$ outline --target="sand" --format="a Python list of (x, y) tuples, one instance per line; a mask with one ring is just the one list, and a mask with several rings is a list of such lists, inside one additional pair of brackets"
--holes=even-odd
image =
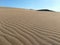
[(10, 8), (0, 8), (0, 45), (60, 45), (60, 13), (58, 12), (48, 12), (42, 11), (44, 12), (40, 11), (37, 11), (24, 9)]

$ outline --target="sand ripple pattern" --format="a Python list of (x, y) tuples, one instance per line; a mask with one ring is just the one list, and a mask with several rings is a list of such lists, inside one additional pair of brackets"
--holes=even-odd
[(48, 29), (43, 29), (39, 27), (34, 26), (32, 29), (31, 25), (26, 25), (22, 23), (23, 24), (12, 24), (12, 25), (4, 22), (0, 23), (2, 24), (0, 28), (0, 45), (60, 45), (60, 35), (59, 37), (60, 34), (57, 32), (53, 31), (53, 32), (49, 30), (48, 32)]

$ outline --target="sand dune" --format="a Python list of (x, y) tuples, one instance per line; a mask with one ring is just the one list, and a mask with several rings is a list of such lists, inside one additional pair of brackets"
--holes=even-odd
[(0, 45), (60, 45), (60, 13), (56, 12), (47, 12), (43, 11), (45, 12), (37, 11), (23, 9), (11, 8), (0, 8)]

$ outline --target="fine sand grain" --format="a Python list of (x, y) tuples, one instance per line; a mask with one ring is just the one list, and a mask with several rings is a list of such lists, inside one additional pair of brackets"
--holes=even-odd
[(39, 11), (41, 12), (37, 11), (23, 9), (11, 8), (0, 8), (0, 45), (60, 45), (60, 13), (56, 12), (43, 12)]

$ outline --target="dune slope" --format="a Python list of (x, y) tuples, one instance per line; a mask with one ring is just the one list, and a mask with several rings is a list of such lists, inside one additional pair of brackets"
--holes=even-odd
[(56, 12), (41, 12), (30, 10), (23, 9), (19, 9), (15, 8), (17, 9), (13, 8), (0, 8), (0, 45), (60, 45), (60, 13)]

